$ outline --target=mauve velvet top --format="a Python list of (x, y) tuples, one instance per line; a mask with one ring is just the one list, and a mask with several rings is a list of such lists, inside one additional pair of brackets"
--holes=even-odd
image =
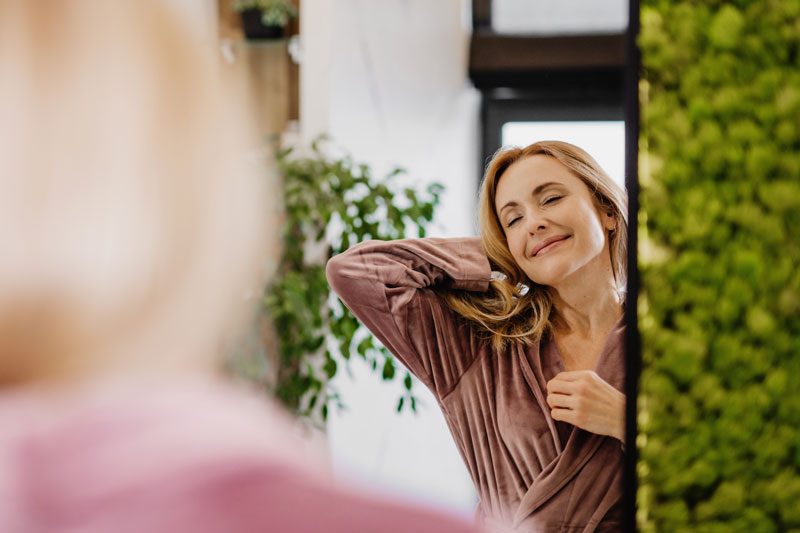
[[(565, 369), (556, 345), (547, 335), (535, 346), (513, 344), (498, 354), (484, 335), (476, 335), (476, 325), (453, 312), (430, 287), (443, 286), (479, 292), (487, 290), (492, 270), (477, 238), (444, 239), (430, 238), (363, 242), (328, 261), (327, 277), (336, 294), (402, 363), (434, 393), (480, 498), (478, 513), (486, 525), (499, 524), (520, 531), (551, 532), (620, 531), (623, 460), (622, 443), (611, 437), (594, 434), (553, 419), (546, 401), (546, 383)], [(625, 323), (622, 317), (614, 326), (601, 351), (595, 372), (619, 391), (624, 392)]]

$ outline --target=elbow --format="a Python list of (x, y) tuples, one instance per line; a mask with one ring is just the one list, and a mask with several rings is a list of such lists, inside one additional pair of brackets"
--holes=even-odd
[(328, 260), (325, 268), (325, 272), (328, 283), (332, 290), (338, 294), (340, 293), (337, 289), (343, 278), (342, 273), (345, 268), (346, 261), (342, 259), (342, 253), (333, 257)]
[(355, 254), (351, 253), (351, 249), (335, 256), (329, 259), (325, 268), (325, 272), (328, 283), (331, 288), (338, 296), (347, 295), (352, 289), (347, 287), (361, 276), (358, 266), (361, 262)]
[(347, 278), (356, 279), (363, 277), (364, 263), (363, 256), (365, 247), (369, 247), (374, 241), (367, 241), (353, 245), (345, 251), (334, 256), (327, 261), (325, 271), (328, 282), (335, 292), (340, 293), (335, 288), (346, 282)]
[(363, 295), (364, 291), (370, 291), (372, 287), (369, 279), (374, 281), (375, 269), (375, 264), (379, 257), (374, 255), (374, 247), (386, 245), (384, 241), (369, 240), (359, 243), (329, 259), (325, 268), (325, 272), (328, 283), (331, 288), (343, 301), (348, 302)]

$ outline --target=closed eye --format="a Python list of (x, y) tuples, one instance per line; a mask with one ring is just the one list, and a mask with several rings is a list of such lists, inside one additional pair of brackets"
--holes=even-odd
[(564, 197), (562, 196), (552, 196), (544, 201), (544, 204), (549, 204), (559, 200)]
[(511, 227), (516, 222), (522, 218), (520, 217), (516, 217), (507, 223), (506, 227)]

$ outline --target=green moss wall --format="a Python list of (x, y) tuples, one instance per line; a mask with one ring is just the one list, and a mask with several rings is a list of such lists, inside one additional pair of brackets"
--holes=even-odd
[(800, 531), (800, 0), (680, 1), (642, 0), (639, 44), (642, 54), (641, 107), (640, 320), (643, 364), (639, 405), (639, 524), (641, 531), (744, 532)]

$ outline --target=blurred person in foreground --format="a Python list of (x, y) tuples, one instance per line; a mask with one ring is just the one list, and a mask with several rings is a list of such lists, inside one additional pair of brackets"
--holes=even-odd
[(305, 452), (282, 414), (256, 397), (233, 388), (216, 375), (220, 349), (248, 316), (245, 293), (259, 294), (267, 250), (275, 245), (275, 229), (269, 226), (263, 170), (241, 155), (258, 147), (244, 120), (243, 94), (221, 84), (214, 45), (180, 22), (162, 1), (111, 2), (107, 1), (38, 2), (0, 1), (0, 296), (0, 532), (52, 532), (461, 531), (468, 528), (455, 518), (375, 499), (330, 485), (324, 463)]

